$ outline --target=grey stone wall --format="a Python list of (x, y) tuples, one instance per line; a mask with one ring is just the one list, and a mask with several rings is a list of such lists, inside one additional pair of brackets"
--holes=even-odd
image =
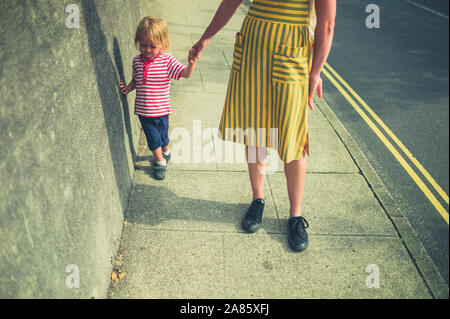
[[(140, 18), (151, 13), (150, 2), (137, 0), (71, 0), (67, 2), (54, 0), (6, 1), (0, 0), (0, 275), (0, 298), (105, 298), (109, 287), (112, 264), (118, 248), (131, 186), (140, 126), (133, 112), (134, 93), (128, 96), (128, 101), (121, 96), (118, 86), (120, 78), (131, 81), (131, 59), (138, 53), (133, 42), (136, 24)], [(80, 11), (80, 28), (66, 28), (66, 20), (69, 15), (65, 8), (68, 4), (76, 4)], [(80, 288), (67, 288), (66, 279), (75, 272), (66, 273), (66, 267), (72, 264), (79, 266)]]

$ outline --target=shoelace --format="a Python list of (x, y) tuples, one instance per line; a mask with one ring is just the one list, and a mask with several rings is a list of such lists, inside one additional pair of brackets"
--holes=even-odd
[(264, 207), (264, 201), (260, 201), (257, 199), (258, 200), (254, 200), (251, 204), (250, 211), (250, 216), (259, 223), (261, 222), (262, 218), (262, 214), (260, 213), (258, 214), (259, 211), (258, 207)]
[[(306, 230), (309, 226), (309, 224), (307, 221), (304, 217), (300, 216), (300, 217), (295, 219), (294, 221), (294, 225), (293, 223), (292, 228), (295, 228), (299, 234), (300, 235), (302, 235), (304, 231), (305, 228)], [(299, 226), (303, 226), (302, 228)]]

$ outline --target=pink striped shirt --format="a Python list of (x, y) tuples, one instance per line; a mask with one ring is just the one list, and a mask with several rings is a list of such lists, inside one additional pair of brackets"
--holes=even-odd
[(135, 114), (147, 117), (158, 117), (172, 114), (170, 106), (170, 102), (169, 93), (171, 80), (179, 80), (186, 67), (182, 64), (170, 54), (161, 53), (153, 59), (148, 59), (142, 58), (140, 54), (133, 59), (133, 77), (135, 81), (136, 94), (135, 107)]

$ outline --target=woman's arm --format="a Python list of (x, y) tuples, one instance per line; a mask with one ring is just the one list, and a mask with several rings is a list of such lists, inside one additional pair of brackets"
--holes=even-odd
[(313, 102), (313, 98), (316, 91), (317, 91), (319, 97), (322, 98), (322, 81), (320, 77), (320, 74), (329, 54), (331, 48), (334, 30), (336, 11), (336, 0), (316, 0), (315, 4), (317, 20), (317, 23), (314, 34), (314, 52), (309, 82), (309, 99), (308, 103), (310, 108), (314, 110)]
[(204, 49), (209, 43), (212, 37), (218, 32), (227, 24), (243, 1), (244, 0), (223, 0), (215, 14), (212, 20), (199, 41), (193, 46), (189, 52), (189, 59), (198, 59)]

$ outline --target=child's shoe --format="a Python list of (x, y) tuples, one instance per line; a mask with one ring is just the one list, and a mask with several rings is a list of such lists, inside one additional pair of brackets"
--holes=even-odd
[(171, 158), (171, 153), (170, 153), (167, 155), (166, 156), (163, 152), (162, 156), (163, 154), (163, 157), (166, 161), (167, 164), (168, 162)]
[(159, 180), (163, 180), (165, 177), (166, 165), (159, 164), (158, 162), (155, 162), (153, 166), (154, 176), (155, 179)]

